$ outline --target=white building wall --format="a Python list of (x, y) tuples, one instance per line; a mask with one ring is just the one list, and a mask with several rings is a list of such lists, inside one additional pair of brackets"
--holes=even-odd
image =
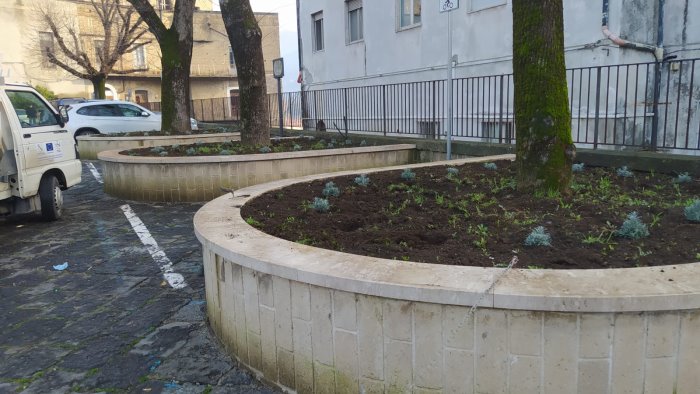
[[(363, 0), (364, 42), (346, 44), (347, 15), (344, 0), (300, 0), (300, 26), (305, 86), (316, 89), (444, 79), (447, 54), (447, 13), (439, 13), (437, 0), (423, 0), (421, 26), (399, 31), (397, 18), (398, 0)], [(455, 78), (511, 73), (512, 31), (512, 0), (503, 0), (506, 4), (471, 12), (472, 0), (461, 0), (459, 9), (452, 12), (453, 38), (453, 51), (458, 57)], [(649, 52), (617, 47), (604, 37), (601, 31), (602, 0), (564, 0), (565, 38), (567, 68), (654, 61), (654, 56)], [(666, 0), (664, 46), (680, 58), (700, 57), (700, 19), (692, 15), (700, 15), (700, 0)], [(658, 0), (609, 0), (609, 29), (623, 38), (652, 45), (656, 43)], [(311, 14), (323, 10), (325, 50), (317, 52), (312, 51), (313, 26)]]

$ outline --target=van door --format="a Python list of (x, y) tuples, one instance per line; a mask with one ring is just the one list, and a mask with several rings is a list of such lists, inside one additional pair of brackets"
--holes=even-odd
[[(57, 163), (75, 159), (76, 155), (73, 138), (67, 131), (65, 127), (61, 127), (57, 115), (49, 104), (32, 91), (19, 88), (14, 89), (7, 89), (6, 93), (11, 105), (14, 109), (15, 116), (8, 116), (10, 122), (15, 124), (15, 143), (22, 146), (18, 167), (20, 197), (30, 196), (37, 193), (39, 182), (43, 173)], [(23, 110), (27, 118), (19, 116)]]

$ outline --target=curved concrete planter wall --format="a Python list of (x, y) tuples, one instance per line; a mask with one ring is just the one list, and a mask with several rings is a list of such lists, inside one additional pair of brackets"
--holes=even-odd
[(221, 188), (236, 189), (280, 179), (292, 178), (300, 176), (346, 170), (354, 170), (403, 164), (412, 162), (415, 154), (415, 145), (409, 144), (394, 145), (293, 152), (244, 155), (187, 157), (141, 157), (120, 155), (118, 150), (102, 152), (97, 156), (103, 163), (103, 174), (105, 191), (111, 195), (125, 199), (141, 201), (171, 202), (186, 201), (193, 202), (210, 200), (225, 193)]
[[(214, 330), (231, 354), (267, 381), (296, 392), (367, 392), (542, 393), (696, 393), (700, 384), (700, 263), (665, 267), (575, 271), (553, 270), (510, 270), (492, 287), (502, 269), (440, 266), (371, 258), (319, 249), (274, 238), (246, 225), (238, 209), (255, 195), (299, 181), (321, 178), (317, 176), (275, 182), (244, 189), (208, 203), (194, 217), (195, 232), (203, 247), (208, 315)], [(479, 306), (472, 315), (469, 308), (477, 302)]]
[(77, 138), (78, 145), (78, 149), (81, 159), (90, 160), (94, 160), (98, 158), (98, 154), (103, 151), (114, 150), (121, 150), (159, 146), (166, 146), (178, 144), (183, 145), (191, 144), (199, 142), (210, 143), (233, 141), (240, 141), (240, 133), (236, 132), (234, 133), (221, 133), (182, 135), (160, 136), (122, 137), (100, 136), (102, 137), (88, 136), (81, 136)]

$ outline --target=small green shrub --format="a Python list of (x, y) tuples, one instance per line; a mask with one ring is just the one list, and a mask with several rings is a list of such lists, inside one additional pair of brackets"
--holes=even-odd
[(171, 148), (175, 149), (179, 149), (180, 145), (179, 144), (175, 144), (171, 146), (173, 147)]
[(336, 185), (333, 181), (326, 183), (324, 188), (322, 192), (323, 196), (327, 198), (331, 196), (336, 197), (340, 196), (340, 190)]
[(189, 156), (194, 156), (196, 153), (197, 152), (195, 148), (188, 148), (185, 152), (186, 155)]
[(272, 152), (272, 149), (268, 146), (264, 146), (259, 149), (259, 151), (260, 153), (265, 154)]
[(449, 167), (448, 169), (447, 167), (447, 175), (448, 177), (452, 176), (456, 176), (459, 174), (459, 170), (457, 168), (453, 167)]
[(219, 155), (231, 155), (232, 153), (232, 152), (226, 149), (222, 149), (219, 153)]
[(685, 216), (689, 221), (696, 222), (700, 222), (700, 199), (696, 199), (689, 205), (685, 207), (684, 212)]
[(411, 181), (415, 180), (416, 175), (415, 174), (410, 168), (406, 168), (401, 174), (401, 178), (406, 181)]
[(345, 145), (352, 145), (353, 143), (354, 142), (350, 139), (346, 139), (345, 141)]
[(334, 144), (333, 145), (337, 144), (337, 142), (335, 138), (332, 138), (330, 142), (330, 144)]
[(545, 230), (544, 226), (539, 226), (532, 230), (532, 231), (526, 238), (524, 244), (527, 246), (551, 246), (551, 236)]
[(365, 187), (369, 185), (370, 181), (369, 177), (365, 174), (361, 174), (361, 175), (355, 178), (354, 181), (357, 185)]
[(150, 149), (150, 152), (157, 154), (158, 154), (164, 151), (165, 150), (164, 148), (160, 146), (157, 146)]
[(627, 166), (622, 166), (624, 167), (618, 168), (616, 172), (618, 176), (627, 178), (632, 177), (633, 177), (633, 173), (629, 170)]
[(367, 144), (366, 140), (362, 139), (364, 140), (361, 140), (360, 145), (361, 146), (367, 146)]
[(334, 143), (332, 142), (330, 143), (328, 143), (326, 147), (328, 149), (334, 149), (335, 147)]
[(650, 234), (647, 227), (641, 220), (636, 212), (631, 212), (623, 223), (619, 230), (616, 231), (615, 234), (620, 237), (632, 239), (638, 239), (646, 237)]
[(583, 163), (574, 163), (572, 166), (572, 172), (583, 172), (584, 170), (585, 164)]
[(490, 163), (484, 163), (483, 167), (488, 170), (497, 170), (497, 166), (496, 163), (488, 162)]
[(162, 151), (158, 154), (162, 157), (168, 156), (168, 152), (166, 151)]
[(675, 183), (688, 183), (692, 181), (692, 177), (687, 173), (689, 172), (685, 172), (678, 175), (674, 180)]
[(311, 208), (317, 212), (322, 213), (328, 212), (330, 208), (330, 204), (328, 200), (323, 198), (315, 197), (312, 204), (311, 203)]
[(300, 145), (296, 144), (295, 144), (292, 149), (294, 150), (292, 151), (298, 151), (302, 150), (302, 147)]

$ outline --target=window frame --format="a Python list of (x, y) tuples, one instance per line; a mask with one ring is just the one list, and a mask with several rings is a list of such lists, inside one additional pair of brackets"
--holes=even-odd
[[(346, 44), (348, 45), (358, 43), (364, 41), (364, 25), (363, 4), (362, 0), (345, 0), (346, 22)], [(353, 34), (352, 13), (357, 13), (359, 19), (358, 26), (358, 38), (353, 41)]]
[[(147, 70), (148, 68), (147, 55), (146, 47), (147, 46), (143, 45), (135, 49), (133, 53), (134, 53), (134, 68), (138, 70)], [(142, 63), (139, 62), (139, 53), (143, 54), (142, 55)]]
[[(313, 52), (320, 52), (324, 51), (325, 47), (325, 37), (324, 20), (323, 11), (319, 11), (311, 14), (312, 22), (312, 48)], [(320, 22), (320, 49), (318, 40), (319, 36), (317, 29), (317, 22)]]
[(50, 32), (39, 32), (39, 42), (41, 54), (41, 66), (44, 68), (54, 68), (55, 64), (51, 63), (49, 59), (48, 52), (43, 45), (44, 42), (50, 42), (50, 52), (53, 52), (55, 48), (55, 39), (54, 35)]
[[(396, 15), (397, 31), (402, 31), (412, 29), (418, 27), (422, 25), (422, 0), (397, 0), (396, 5)], [(404, 4), (410, 1), (410, 9), (414, 11), (410, 13), (410, 23), (402, 26), (402, 20)], [(415, 14), (416, 2), (418, 2), (419, 11), (418, 15)], [(421, 19), (417, 22), (415, 21), (417, 15)]]

